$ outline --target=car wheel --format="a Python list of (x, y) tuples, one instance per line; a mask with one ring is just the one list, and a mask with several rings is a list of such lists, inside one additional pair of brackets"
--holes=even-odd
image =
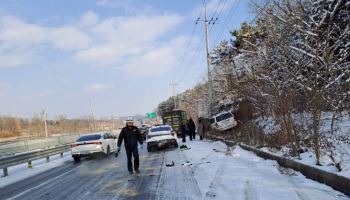
[(151, 148), (148, 146), (147, 145), (147, 150), (148, 152), (152, 152), (152, 148)]
[(106, 156), (109, 157), (110, 155), (110, 146), (107, 146), (107, 151)]
[(177, 143), (173, 146), (176, 148), (178, 148), (178, 143)]
[(80, 157), (73, 157), (75, 162), (80, 162), (81, 158), (80, 160)]

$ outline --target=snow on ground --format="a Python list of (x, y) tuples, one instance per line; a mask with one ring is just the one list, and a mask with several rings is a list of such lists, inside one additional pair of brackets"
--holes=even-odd
[[(326, 171), (336, 173), (339, 175), (350, 178), (350, 117), (348, 113), (343, 112), (340, 117), (338, 114), (333, 126), (333, 134), (331, 134), (331, 126), (333, 114), (332, 112), (323, 112), (321, 116), (320, 125), (320, 131), (322, 135), (326, 138), (328, 143), (333, 143), (331, 144), (335, 147), (331, 150), (333, 151), (333, 156), (337, 162), (341, 162), (342, 171), (339, 173), (330, 156), (330, 150), (323, 148), (321, 151), (321, 155), (320, 162), (322, 166), (315, 165), (316, 159), (312, 149), (309, 148), (307, 152), (301, 154), (300, 158), (296, 158), (290, 157), (290, 159), (315, 167), (319, 168)], [(260, 127), (265, 134), (270, 134), (275, 133), (281, 130), (275, 118), (271, 117), (266, 117), (264, 118), (260, 117), (254, 120), (259, 128)], [(312, 121), (312, 117), (310, 113), (300, 113), (292, 115), (295, 120), (295, 122), (299, 125), (303, 124), (305, 128), (311, 125)], [(282, 147), (280, 151), (274, 149), (264, 148), (262, 150), (273, 153), (277, 155), (284, 156), (288, 156), (289, 149), (286, 147)]]
[(0, 188), (2, 188), (13, 183), (17, 182), (36, 175), (43, 172), (62, 165), (68, 161), (72, 161), (71, 153), (70, 151), (65, 153), (64, 154), (62, 159), (59, 155), (51, 156), (50, 158), (50, 162), (46, 162), (46, 158), (41, 159), (33, 161), (32, 164), (33, 168), (31, 169), (27, 167), (27, 163), (25, 163), (18, 165), (10, 167), (8, 169), (9, 176), (3, 177), (3, 171), (1, 170), (0, 184)]
[(209, 142), (193, 141), (185, 144), (192, 149), (183, 151), (190, 164), (184, 165), (182, 167), (192, 167), (195, 179), (198, 183), (203, 199), (218, 199), (222, 200), (229, 199), (257, 199), (264, 200), (279, 199), (292, 200), (296, 199), (335, 200), (350, 199), (343, 194), (334, 190), (328, 186), (319, 183), (306, 178), (301, 174), (292, 170), (280, 167), (275, 161), (265, 160), (255, 155), (254, 153), (246, 151), (238, 147), (234, 149), (227, 149), (226, 145), (220, 142)]
[(281, 130), (275, 119), (271, 117), (259, 117), (255, 119), (255, 121), (256, 125), (261, 128), (264, 134), (271, 134), (276, 133), (276, 132)]

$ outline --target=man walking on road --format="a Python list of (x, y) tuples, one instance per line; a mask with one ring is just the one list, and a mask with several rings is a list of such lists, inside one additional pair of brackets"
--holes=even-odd
[[(124, 141), (125, 150), (126, 150), (128, 166), (128, 170), (130, 174), (133, 174), (133, 170), (138, 174), (140, 173), (139, 168), (139, 162), (138, 145), (138, 141), (142, 146), (143, 144), (143, 139), (139, 130), (137, 127), (133, 126), (133, 121), (132, 119), (128, 119), (127, 121), (126, 119), (126, 127), (123, 128), (120, 133), (119, 136), (117, 145), (118, 147), (117, 153), (119, 153), (121, 146), (122, 142)], [(134, 167), (133, 169), (132, 157), (133, 155), (134, 159)]]
[(195, 135), (196, 127), (194, 121), (193, 122), (192, 118), (190, 118), (187, 126), (188, 126), (190, 138), (191, 142), (193, 140), (191, 139), (195, 139)]

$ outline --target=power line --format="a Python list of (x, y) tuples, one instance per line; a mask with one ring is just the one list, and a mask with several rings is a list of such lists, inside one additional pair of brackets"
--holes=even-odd
[[(210, 24), (213, 25), (211, 26), (209, 31), (211, 31), (213, 27), (213, 26), (220, 15), (221, 15), (228, 1), (229, 0), (224, 0), (223, 3), (220, 2), (220, 3), (217, 7), (215, 12), (211, 18), (211, 20), (214, 22)], [(198, 66), (194, 69), (198, 69), (201, 65), (203, 62), (203, 60), (200, 64), (197, 60), (197, 59), (199, 55), (203, 49), (204, 46), (202, 45), (200, 50), (199, 51), (196, 55), (196, 59), (194, 59), (195, 61), (192, 66)], [(216, 14), (219, 9), (221, 4), (222, 4), (220, 11), (219, 10), (219, 14), (215, 17)], [(186, 77), (190, 74), (192, 73), (186, 73), (185, 75)], [(203, 37), (200, 43), (201, 45), (202, 43), (204, 38)], [(181, 80), (185, 78), (184, 76)], [(193, 71), (196, 72), (196, 71), (197, 70)], [(214, 20), (215, 18), (215, 22)], [(191, 75), (190, 77), (192, 77)], [(231, 8), (232, 10), (232, 7)], [(199, 64), (196, 64), (197, 63)]]
[(227, 26), (227, 24), (231, 22), (234, 12), (238, 5), (240, 1), (241, 0), (237, 0), (237, 1), (234, 2), (236, 3), (233, 3), (231, 8), (223, 24), (221, 32), (219, 36), (214, 40), (215, 44), (222, 40), (223, 35), (226, 30), (230, 30), (229, 29)]
[[(189, 40), (183, 55), (180, 62), (179, 67), (179, 72), (180, 72), (183, 67), (184, 62), (188, 52), (190, 46), (192, 42), (193, 37), (196, 30), (197, 24), (198, 23), (195, 23)], [(202, 2), (202, 6), (199, 14), (197, 20), (199, 19), (203, 11), (203, 9), (206, 4), (206, 0), (203, 0)], [(176, 80), (179, 73), (176, 73), (175, 72), (175, 77), (174, 75), (173, 80)]]
[[(193, 36), (196, 29), (197, 25), (195, 24), (192, 31), (191, 36), (187, 45), (184, 53), (181, 59), (179, 66), (181, 68), (182, 66), (188, 51), (191, 43), (192, 41)], [(177, 73), (173, 78), (174, 81), (177, 77), (176, 75), (179, 73)]]
[[(216, 14), (220, 7), (222, 0), (218, 5), (215, 12), (209, 21), (206, 14), (206, 4), (205, 7), (205, 18), (204, 22), (206, 22), (206, 25), (211, 25), (210, 31), (212, 28), (214, 24), (215, 26), (215, 24), (218, 19), (219, 18), (215, 17)], [(202, 36), (200, 43), (199, 42), (200, 46), (201, 44), (200, 49), (196, 55), (195, 59), (192, 60), (195, 60), (195, 63), (192, 63), (194, 64), (190, 66), (195, 66), (195, 64), (197, 60), (198, 57), (202, 51), (204, 46), (202, 44), (204, 39)], [(182, 81), (184, 78), (184, 77), (188, 76), (189, 73), (185, 73), (187, 72), (185, 70), (184, 74), (180, 80)], [(225, 0), (223, 6), (221, 8), (220, 13), (222, 13), (222, 11), (224, 8), (226, 4), (227, 0)], [(204, 21), (199, 18), (196, 20), (196, 24), (201, 21), (202, 21)], [(209, 56), (208, 54), (207, 57)]]
[[(218, 40), (222, 40), (223, 33), (227, 30), (229, 30), (227, 26), (227, 24), (231, 22), (234, 12), (236, 9), (239, 3), (239, 0), (236, 0), (232, 5), (227, 15), (221, 28), (221, 32), (220, 36), (216, 37), (214, 45), (215, 44), (216, 44)], [(189, 76), (191, 78), (186, 80), (185, 84), (186, 83), (189, 81), (186, 81), (192, 79), (194, 75), (200, 68), (204, 63), (205, 60), (202, 60), (202, 62), (199, 62), (199, 60), (195, 60), (195, 61), (192, 66), (193, 69), (196, 69), (190, 73), (186, 73), (184, 78)], [(220, 13), (218, 16), (222, 13), (228, 1), (226, 0), (223, 4), (219, 13)], [(203, 49), (203, 45), (202, 44), (200, 51), (199, 53), (198, 51), (197, 58), (200, 53), (201, 53)], [(213, 16), (212, 18), (214, 18)], [(212, 29), (212, 26), (211, 27)]]
[[(215, 17), (216, 13), (217, 13), (218, 9), (220, 7), (221, 1), (220, 3), (217, 7), (217, 8), (211, 19), (218, 18), (221, 14), (223, 12), (223, 8), (224, 9), (226, 4), (228, 0), (226, 0), (223, 2), (223, 6), (222, 6), (220, 11), (218, 15)], [(213, 27), (214, 23), (210, 28), (209, 31), (211, 31)]]

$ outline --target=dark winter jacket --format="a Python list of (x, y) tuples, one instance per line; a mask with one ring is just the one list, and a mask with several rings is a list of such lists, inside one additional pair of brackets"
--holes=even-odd
[(190, 119), (187, 125), (188, 128), (190, 132), (195, 132), (196, 128), (194, 121), (191, 119)]
[(185, 135), (186, 134), (188, 134), (188, 130), (185, 124), (182, 124), (180, 127), (180, 132)]
[(121, 131), (118, 140), (117, 146), (120, 147), (124, 139), (124, 141), (125, 148), (137, 148), (137, 143), (143, 144), (143, 139), (139, 130), (137, 127), (134, 126), (130, 129), (126, 127), (124, 127)]

